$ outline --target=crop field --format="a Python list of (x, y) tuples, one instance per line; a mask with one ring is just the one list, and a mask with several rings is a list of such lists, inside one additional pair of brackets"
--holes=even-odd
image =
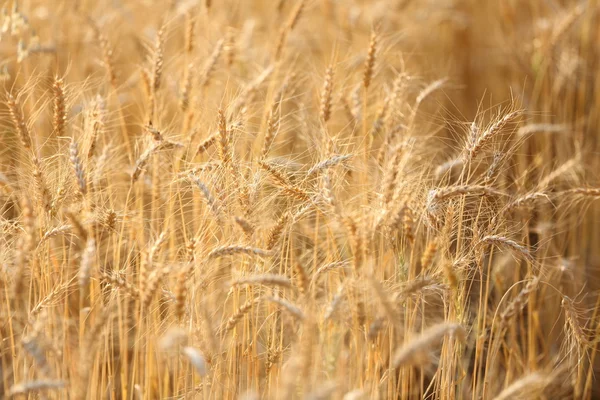
[(600, 0), (0, 0), (0, 399), (263, 399), (594, 400), (600, 393)]

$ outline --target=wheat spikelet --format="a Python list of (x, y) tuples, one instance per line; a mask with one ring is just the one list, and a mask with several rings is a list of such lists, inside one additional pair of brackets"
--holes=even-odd
[(357, 222), (354, 218), (350, 217), (346, 217), (344, 221), (345, 226), (349, 233), (350, 239), (352, 245), (353, 261), (353, 265), (355, 273), (358, 272), (363, 262), (363, 246), (364, 244), (362, 232)]
[(299, 0), (297, 5), (293, 11), (290, 17), (288, 24), (289, 29), (292, 30), (294, 29), (300, 19), (303, 10), (305, 5), (305, 0)]
[(547, 45), (549, 49), (554, 48), (563, 34), (570, 29), (570, 28), (585, 11), (586, 7), (582, 4), (578, 4), (565, 14), (562, 19), (558, 23), (554, 25), (552, 33)]
[(304, 320), (305, 316), (304, 312), (297, 306), (277, 296), (265, 296), (264, 299), (280, 306), (289, 312), (295, 317), (300, 320)]
[(262, 83), (272, 74), (274, 69), (272, 64), (266, 68), (254, 79), (244, 86), (242, 91), (233, 104), (232, 110), (236, 112), (240, 111), (246, 107), (253, 97)]
[[(265, 375), (267, 375), (268, 376), (273, 366), (277, 363), (280, 358), (281, 354), (281, 351), (277, 349), (273, 348), (273, 346), (269, 346), (267, 357), (267, 360), (265, 368)], [(250, 396), (248, 400), (253, 399), (258, 399), (258, 396), (254, 397)]]
[(266, 162), (262, 161), (258, 164), (267, 172), (268, 172), (271, 177), (274, 181), (283, 186), (291, 186), (291, 183), (288, 177), (284, 175), (282, 171), (274, 166)]
[(222, 257), (239, 254), (253, 255), (263, 257), (268, 256), (269, 252), (262, 249), (247, 246), (235, 245), (229, 246), (224, 246), (216, 248), (208, 254), (208, 258), (210, 259)]
[(54, 132), (56, 136), (60, 137), (64, 136), (65, 127), (66, 119), (67, 119), (65, 107), (65, 95), (63, 85), (63, 80), (57, 77), (55, 77), (53, 85), (54, 99)]
[(324, 123), (328, 122), (331, 116), (332, 98), (333, 85), (334, 73), (333, 65), (331, 63), (327, 68), (324, 81), (323, 86), (321, 93), (320, 108), (320, 116)]
[(290, 16), (287, 22), (280, 30), (277, 42), (275, 47), (274, 58), (276, 61), (280, 59), (286, 42), (289, 34), (294, 28), (297, 24), (301, 16), (302, 12), (304, 8), (305, 0), (300, 0)]
[(595, 198), (600, 197), (600, 188), (575, 188), (566, 190), (558, 192), (557, 191), (557, 195), (573, 195), (577, 196)]
[(105, 125), (106, 109), (106, 103), (104, 99), (99, 95), (95, 99), (93, 106), (90, 116), (92, 121), (91, 124), (91, 131), (90, 144), (88, 150), (88, 158), (91, 158), (94, 154), (97, 144), (97, 139), (101, 134), (103, 130)]
[(155, 241), (149, 252), (148, 258), (151, 264), (153, 262), (156, 256), (162, 248), (166, 242), (167, 238), (167, 231), (162, 231), (159, 235), (157, 239)]
[(415, 105), (412, 111), (410, 123), (411, 127), (413, 124), (420, 106), (429, 96), (438, 90), (443, 87), (443, 86), (448, 80), (444, 78), (435, 81), (426, 86), (418, 95), (415, 102)]
[(182, 348), (182, 352), (188, 359), (195, 369), (197, 373), (201, 376), (206, 376), (207, 372), (206, 363), (205, 359), (202, 353), (197, 349), (193, 347), (187, 346)]
[(372, 31), (367, 56), (364, 64), (363, 73), (363, 85), (365, 89), (368, 89), (371, 83), (373, 77), (375, 64), (376, 60), (376, 56), (379, 37), (376, 31)]
[(323, 274), (327, 272), (335, 269), (348, 267), (351, 264), (347, 261), (336, 261), (338, 262), (334, 262), (326, 264), (318, 268), (317, 270), (312, 277), (310, 286), (313, 286), (317, 281), (318, 283), (318, 278)]
[(44, 233), (40, 240), (39, 245), (40, 245), (51, 238), (61, 235), (69, 233), (72, 229), (73, 228), (71, 225), (65, 224), (66, 225), (61, 225), (48, 230)]
[(506, 308), (500, 315), (500, 323), (499, 327), (502, 329), (507, 326), (508, 321), (516, 314), (522, 310), (527, 303), (530, 294), (537, 288), (540, 279), (537, 275), (529, 281), (517, 295), (509, 304)]
[(287, 214), (283, 214), (278, 220), (276, 224), (270, 230), (267, 238), (266, 249), (269, 251), (273, 249), (279, 240), (286, 225), (289, 218)]
[(157, 32), (155, 43), (150, 57), (151, 71), (144, 70), (143, 69), (147, 88), (148, 100), (148, 114), (147, 121), (150, 122), (154, 119), (157, 93), (160, 87), (163, 73), (164, 61), (165, 26), (163, 24)]
[[(386, 96), (386, 97), (382, 105), (378, 110), (374, 121), (372, 127), (371, 136), (378, 136), (384, 127), (387, 118), (390, 110), (390, 103), (392, 99), (390, 96)], [(389, 140), (391, 140), (390, 136), (394, 135), (387, 134), (384, 140), (384, 145), (389, 144)], [(380, 156), (378, 156), (378, 163), (380, 160)]]
[(88, 20), (94, 32), (96, 39), (99, 43), (105, 68), (108, 75), (109, 82), (112, 87), (116, 87), (117, 77), (114, 69), (113, 50), (106, 36), (102, 32), (102, 31), (92, 19), (88, 17)]
[(111, 274), (106, 272), (101, 271), (98, 276), (104, 281), (114, 287), (121, 290), (125, 293), (134, 298), (140, 297), (140, 291), (134, 286), (132, 284), (121, 277), (115, 274)]
[(264, 285), (269, 286), (276, 286), (284, 288), (293, 288), (291, 281), (286, 277), (281, 275), (271, 274), (263, 274), (259, 275), (249, 276), (237, 279), (231, 282), (231, 286), (251, 285), (256, 284)]
[(420, 292), (427, 287), (435, 285), (437, 283), (436, 280), (428, 276), (422, 276), (422, 277), (406, 282), (403, 286), (398, 296), (401, 299), (408, 298), (408, 297)]
[(135, 168), (131, 178), (132, 183), (134, 183), (138, 180), (147, 164), (152, 154), (159, 150), (159, 145), (155, 145), (150, 147), (144, 151), (136, 161)]
[[(141, 300), (142, 308), (148, 309), (158, 291), (158, 287), (167, 272), (167, 267), (155, 267), (145, 278), (145, 283), (144, 288), (140, 287)], [(149, 261), (149, 265), (151, 265), (151, 261)]]
[(383, 329), (385, 320), (383, 317), (379, 317), (376, 319), (370, 324), (369, 329), (367, 336), (370, 341), (375, 341), (381, 330)]
[(277, 111), (281, 109), (275, 105), (278, 103), (275, 101), (271, 111), (269, 114), (267, 121), (267, 130), (264, 139), (261, 155), (262, 159), (266, 158), (271, 148), (277, 134), (279, 130), (280, 124), (280, 113)]
[(373, 276), (369, 276), (369, 281), (373, 288), (379, 300), (382, 305), (385, 312), (392, 324), (396, 325), (400, 323), (401, 319), (399, 314), (396, 308), (387, 294), (384, 289), (380, 282), (375, 278)]
[(199, 155), (205, 152), (206, 151), (217, 141), (218, 137), (215, 133), (204, 140), (200, 143), (197, 149), (197, 153), (195, 154)]
[(523, 377), (517, 380), (503, 390), (498, 395), (493, 398), (495, 400), (505, 400), (517, 398), (536, 398), (550, 382), (548, 376), (538, 372), (534, 372)]
[(35, 332), (30, 335), (22, 339), (21, 343), (23, 347), (35, 361), (40, 372), (42, 376), (49, 376), (52, 372), (47, 360), (44, 350), (38, 342)]
[(394, 196), (396, 180), (401, 168), (400, 161), (400, 156), (399, 152), (394, 152), (392, 158), (390, 159), (388, 167), (385, 169), (382, 182), (381, 183), (384, 204), (389, 204)]
[(82, 241), (86, 242), (88, 235), (88, 231), (74, 212), (70, 211), (65, 211), (65, 215), (69, 220), (77, 237)]
[(354, 90), (350, 93), (348, 101), (349, 105), (348, 104), (350, 114), (355, 121), (358, 122), (362, 119), (362, 112), (363, 114), (360, 92), (361, 85), (359, 84), (355, 86)]
[(164, 138), (161, 132), (153, 126), (152, 122), (151, 122), (143, 128), (150, 134), (155, 142), (161, 142), (165, 139)]
[(464, 162), (462, 159), (458, 158), (453, 158), (443, 163), (436, 168), (435, 173), (436, 178), (441, 178), (447, 173), (457, 168), (462, 167)]
[(215, 69), (217, 63), (223, 50), (224, 45), (225, 41), (222, 39), (217, 42), (213, 51), (205, 66), (203, 71), (200, 77), (200, 82), (201, 86), (208, 86), (212, 74)]
[(424, 270), (428, 270), (431, 265), (431, 263), (435, 257), (436, 253), (437, 253), (438, 247), (436, 240), (432, 240), (427, 246), (421, 257), (421, 265), (423, 269)]
[(96, 343), (98, 343), (98, 339), (110, 319), (110, 313), (105, 309), (99, 312), (99, 316), (95, 320), (93, 326), (87, 331), (80, 345), (80, 366), (82, 367), (79, 371), (79, 376), (76, 382), (76, 386), (71, 389), (75, 399), (84, 399), (88, 390), (89, 381), (91, 373), (91, 367), (93, 363), (93, 359), (96, 349)]
[(82, 254), (81, 258), (81, 262), (79, 272), (79, 284), (82, 291), (86, 290), (88, 286), (92, 267), (94, 260), (96, 249), (96, 241), (92, 238), (87, 239), (87, 244)]
[(9, 398), (14, 397), (25, 395), (25, 396), (31, 393), (48, 390), (55, 389), (60, 389), (66, 386), (66, 382), (61, 380), (39, 380), (33, 381), (25, 382), (13, 385), (10, 389), (7, 394)]
[(152, 103), (154, 100), (152, 96), (152, 80), (151, 73), (148, 68), (144, 67), (143, 66), (140, 70), (141, 80), (143, 85), (144, 91), (147, 96), (149, 96), (149, 108), (153, 105)]
[(565, 317), (570, 331), (574, 336), (579, 344), (582, 346), (590, 346), (593, 344), (584, 329), (579, 322), (578, 314), (575, 309), (574, 302), (572, 299), (567, 296), (563, 296), (563, 299), (561, 300), (561, 304), (565, 312)]
[(454, 337), (460, 341), (464, 341), (466, 336), (466, 332), (463, 326), (457, 323), (445, 322), (433, 326), (427, 329), (418, 337), (408, 342), (394, 353), (392, 365), (397, 368), (404, 365), (420, 365), (427, 361), (431, 348), (436, 346), (447, 336)]
[(474, 158), (481, 149), (487, 144), (510, 123), (514, 121), (524, 114), (522, 110), (516, 110), (506, 114), (501, 118), (495, 122), (487, 129), (482, 133), (477, 134), (468, 148), (468, 153), (470, 159)]
[(461, 186), (454, 186), (432, 189), (429, 194), (429, 198), (430, 198), (436, 201), (440, 201), (449, 199), (453, 197), (465, 195), (476, 196), (505, 196), (503, 192), (487, 186), (477, 185), (465, 185)]
[(293, 265), (296, 273), (296, 278), (295, 280), (297, 288), (301, 295), (305, 295), (308, 291), (309, 287), (309, 280), (306, 271), (304, 267), (300, 262), (296, 260)]
[(186, 67), (184, 73), (183, 82), (181, 86), (180, 93), (180, 106), (183, 112), (187, 111), (190, 104), (190, 94), (192, 91), (193, 80), (194, 74), (194, 63), (189, 63)]
[(196, 177), (190, 174), (189, 179), (196, 185), (203, 195), (206, 202), (210, 209), (218, 220), (220, 220), (221, 216), (220, 208), (217, 202), (213, 196), (212, 196), (210, 191), (208, 187)]
[(279, 169), (265, 162), (259, 162), (260, 166), (269, 173), (269, 175), (276, 183), (282, 187), (283, 192), (297, 199), (302, 201), (306, 201), (310, 200), (310, 195), (304, 190), (290, 183), (289, 178), (284, 175)]
[(413, 211), (409, 204), (408, 206), (403, 208), (402, 217), (402, 231), (404, 235), (408, 240), (411, 244), (415, 241), (415, 237), (413, 233), (414, 229), (413, 230), (414, 224)]
[(225, 334), (232, 330), (235, 326), (250, 310), (253, 306), (259, 303), (263, 299), (260, 297), (253, 299), (246, 302), (238, 308), (234, 314), (229, 318), (223, 330)]
[(564, 125), (556, 124), (552, 124), (541, 123), (537, 124), (529, 124), (525, 125), (518, 129), (517, 134), (520, 137), (528, 137), (533, 134), (542, 132), (555, 133), (562, 133), (568, 131), (568, 126)]
[(322, 177), (323, 187), (323, 198), (326, 203), (334, 213), (339, 214), (338, 204), (335, 197), (334, 192), (329, 175), (326, 171)]
[(190, 238), (185, 248), (186, 255), (189, 257), (189, 261), (192, 262), (196, 261), (195, 252), (198, 242), (197, 238)]
[(484, 176), (483, 185), (490, 185), (495, 179), (500, 171), (500, 167), (501, 167), (504, 161), (505, 154), (501, 152), (494, 152), (493, 158)]
[(41, 161), (34, 155), (32, 155), (32, 159), (33, 169), (32, 173), (34, 178), (36, 187), (39, 195), (39, 201), (42, 208), (47, 212), (52, 212), (52, 204), (51, 195), (48, 188), (42, 169)]
[(87, 194), (87, 183), (84, 168), (81, 160), (79, 156), (79, 151), (77, 143), (73, 138), (70, 145), (70, 161), (72, 165), (77, 184), (81, 195), (84, 196)]
[(167, 351), (175, 349), (181, 346), (186, 346), (189, 340), (188, 334), (182, 329), (178, 327), (173, 327), (168, 329), (160, 339), (158, 343), (158, 348), (162, 351)]
[(160, 87), (163, 69), (164, 59), (164, 49), (165, 31), (165, 27), (163, 24), (158, 31), (157, 34), (153, 52), (152, 72), (150, 85), (152, 92), (156, 92)]
[(481, 244), (492, 244), (501, 247), (507, 248), (523, 256), (529, 260), (533, 260), (533, 257), (528, 249), (524, 246), (520, 244), (515, 241), (505, 237), (497, 235), (489, 235), (482, 238), (479, 242)]
[(67, 282), (55, 286), (50, 293), (49, 293), (33, 307), (31, 309), (29, 313), (29, 318), (30, 320), (34, 318), (43, 311), (49, 306), (53, 304), (53, 300), (54, 301), (61, 298), (72, 286), (71, 282)]
[(455, 268), (455, 263), (445, 262), (442, 264), (444, 274), (450, 285), (450, 286), (453, 290), (457, 290), (459, 286), (459, 279), (456, 273)]
[(527, 207), (541, 199), (550, 200), (550, 198), (548, 194), (541, 192), (534, 192), (520, 197), (512, 201), (504, 207), (503, 212), (508, 213), (518, 208)]
[(182, 320), (185, 313), (185, 302), (187, 295), (187, 290), (188, 268), (181, 268), (177, 275), (176, 279), (175, 294), (175, 312), (174, 312), (176, 320)]
[(17, 99), (12, 94), (8, 94), (8, 98), (7, 103), (12, 121), (15, 128), (18, 134), (22, 144), (25, 149), (29, 150), (32, 146), (32, 141), (30, 132), (28, 127), (24, 119), (21, 109), (20, 105)]
[(225, 61), (227, 66), (230, 67), (234, 64), (236, 57), (236, 32), (232, 27), (228, 27), (226, 36), (224, 49), (225, 55)]
[(284, 100), (284, 97), (292, 79), (296, 76), (293, 72), (292, 74), (287, 74), (277, 92), (275, 93), (271, 102), (270, 110), (267, 119), (267, 131), (264, 138), (262, 156), (263, 160), (266, 157), (279, 131), (281, 124), (281, 120), (282, 104)]
[(195, 46), (195, 37), (196, 19), (194, 15), (194, 11), (197, 11), (193, 8), (186, 12), (185, 18), (186, 24), (185, 34), (184, 45), (185, 52), (189, 55), (193, 53)]
[(218, 122), (219, 144), (219, 154), (221, 161), (225, 166), (229, 166), (232, 160), (230, 150), (229, 137), (229, 133), (227, 127), (225, 115), (223, 109), (218, 109)]
[(573, 171), (581, 162), (581, 152), (579, 152), (573, 157), (565, 162), (542, 179), (537, 185), (538, 190), (546, 190), (554, 182), (569, 172)]
[(30, 203), (28, 198), (24, 197), (20, 201), (23, 223), (25, 230), (24, 234), (20, 236), (17, 242), (17, 251), (15, 263), (15, 268), (11, 291), (11, 296), (18, 301), (21, 297), (24, 290), (25, 273), (29, 264), (31, 255), (30, 253), (33, 248), (35, 229), (35, 217)]
[(441, 79), (433, 82), (425, 87), (419, 94), (416, 99), (416, 102), (417, 106), (421, 104), (425, 99), (431, 95), (431, 94), (440, 89), (447, 80), (445, 79)]
[(256, 229), (249, 221), (242, 217), (236, 216), (235, 219), (236, 224), (242, 229), (247, 236), (247, 237), (251, 237), (254, 233)]
[(350, 155), (337, 155), (329, 158), (315, 165), (308, 170), (307, 175), (309, 177), (316, 175), (327, 169), (343, 163), (353, 157)]

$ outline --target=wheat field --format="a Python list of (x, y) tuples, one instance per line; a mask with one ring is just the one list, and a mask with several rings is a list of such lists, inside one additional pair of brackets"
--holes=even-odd
[(600, 101), (600, 1), (589, 0), (0, 0), (0, 397), (30, 399), (586, 399), (600, 399), (600, 227), (600, 157)]

